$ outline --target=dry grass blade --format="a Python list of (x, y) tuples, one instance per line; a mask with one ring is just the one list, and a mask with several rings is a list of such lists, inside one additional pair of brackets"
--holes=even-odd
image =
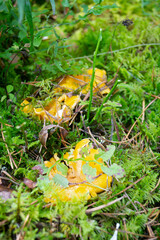
[(6, 143), (5, 138), (3, 132), (2, 128), (3, 130), (3, 125), (1, 122), (1, 132), (2, 138), (5, 143), (6, 148), (8, 153), (9, 158), (11, 167), (13, 169), (15, 165), (15, 168), (18, 168), (10, 152), (7, 144)]
[(23, 230), (29, 219), (30, 215), (28, 214), (26, 217), (24, 222), (21, 228), (20, 232), (17, 236), (16, 240), (23, 240), (24, 238), (25, 233), (23, 233)]
[(110, 197), (109, 199), (119, 195), (122, 193), (124, 193), (124, 192), (132, 187), (139, 182), (145, 177), (148, 175), (146, 174), (132, 184), (123, 190), (116, 194)]
[(154, 100), (153, 100), (145, 107), (140, 115), (134, 123), (128, 132), (125, 138), (125, 139), (129, 139), (128, 138), (132, 130), (137, 122), (141, 117), (142, 116), (143, 116), (145, 111), (147, 110), (149, 106), (153, 104), (157, 99), (156, 97)]
[(129, 240), (128, 233), (127, 232), (126, 219), (125, 218), (123, 219), (124, 229), (126, 233), (126, 239)]
[(91, 132), (89, 127), (87, 127), (89, 135), (91, 136), (92, 141), (98, 145), (106, 152), (107, 151), (103, 145), (96, 140)]
[(109, 206), (115, 203), (120, 201), (125, 198), (127, 197), (124, 195), (122, 197), (118, 198), (117, 199), (112, 201), (107, 204), (104, 204), (97, 207), (91, 209), (87, 209), (86, 212), (86, 214), (91, 214), (93, 212), (100, 210)]
[[(150, 235), (145, 235), (131, 232), (130, 231), (126, 231), (118, 229), (118, 232), (125, 233), (127, 233), (129, 235), (137, 236), (141, 237), (141, 239), (147, 238), (149, 240), (149, 239), (154, 240), (160, 239), (160, 237), (158, 237), (158, 236), (154, 238), (149, 236)], [(135, 239), (137, 239), (136, 237)]]

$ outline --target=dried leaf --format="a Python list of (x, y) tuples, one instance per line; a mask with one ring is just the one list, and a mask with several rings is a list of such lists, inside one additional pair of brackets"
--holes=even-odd
[(46, 148), (46, 144), (48, 137), (48, 129), (47, 131), (44, 127), (40, 132), (39, 135), (39, 139), (42, 145)]
[(32, 181), (33, 180), (27, 179), (29, 178), (24, 178), (23, 181), (26, 186), (31, 189), (34, 189), (36, 187), (37, 183)]
[(11, 195), (13, 190), (9, 188), (5, 187), (2, 185), (0, 185), (0, 199), (1, 197), (3, 201), (4, 199), (4, 202), (11, 198), (13, 196)]
[(32, 166), (32, 170), (37, 170), (40, 175), (43, 175), (44, 170), (43, 169), (41, 165), (37, 165), (33, 167)]
[[(63, 129), (64, 128), (58, 125), (50, 124), (51, 125), (44, 126), (40, 132), (39, 135), (39, 139), (42, 145), (46, 148), (46, 144), (48, 137), (48, 130), (52, 129), (53, 128), (54, 128), (54, 132), (57, 128), (59, 128)], [(53, 134), (53, 131), (52, 132)]]

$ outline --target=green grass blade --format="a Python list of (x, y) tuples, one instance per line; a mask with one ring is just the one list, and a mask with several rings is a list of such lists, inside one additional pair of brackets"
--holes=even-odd
[(30, 32), (31, 44), (31, 50), (33, 50), (33, 45), (34, 31), (33, 23), (32, 14), (31, 5), (29, 0), (25, 0), (25, 10), (24, 8), (25, 12), (26, 18), (29, 25)]
[(107, 102), (107, 101), (114, 91), (117, 85), (120, 81), (121, 80), (116, 80), (116, 81), (110, 92), (107, 94), (102, 103), (100, 107), (98, 108), (94, 117), (91, 121), (90, 124), (95, 120), (97, 120), (100, 114), (103, 107), (103, 104)]
[(52, 7), (53, 15), (55, 15), (55, 1), (54, 0), (50, 0), (51, 5)]
[(21, 24), (23, 19), (24, 13), (25, 4), (25, 0), (17, 0), (19, 15), (19, 23)]
[(94, 81), (95, 73), (96, 59), (100, 43), (102, 39), (102, 29), (100, 29), (100, 32), (97, 44), (96, 49), (94, 53), (93, 65), (92, 78), (91, 76), (90, 87), (90, 95), (88, 108), (87, 117), (87, 122), (89, 123), (90, 114), (92, 102), (93, 94), (93, 85)]

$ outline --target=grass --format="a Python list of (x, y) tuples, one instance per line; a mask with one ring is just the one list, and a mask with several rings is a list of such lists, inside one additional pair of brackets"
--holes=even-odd
[[(84, 1), (78, 0), (75, 5), (71, 2), (68, 9), (60, 3), (56, 3), (56, 20), (52, 15), (51, 5), (31, 1), (34, 30), (34, 40), (32, 26), (28, 25), (27, 18), (24, 18), (23, 26), (19, 25), (14, 15), (18, 16), (18, 9), (7, 2), (9, 11), (4, 7), (4, 3), (0, 3), (3, 8), (2, 12), (6, 23), (0, 18), (2, 37), (0, 41), (1, 53), (1, 59), (0, 63), (1, 73), (0, 93), (3, 101), (0, 102), (0, 121), (1, 125), (0, 142), (0, 181), (0, 193), (3, 197), (0, 202), (0, 239), (111, 239), (114, 233), (116, 224), (120, 223), (118, 234), (118, 239), (139, 239), (158, 238), (160, 234), (159, 217), (159, 204), (160, 200), (159, 187), (160, 145), (160, 120), (159, 116), (160, 108), (160, 69), (160, 59), (159, 54), (160, 44), (158, 11), (157, 2), (153, 1), (139, 1), (134, 4), (130, 1), (126, 2), (120, 0), (116, 1), (118, 8), (99, 9), (99, 6), (113, 4), (113, 1), (103, 1), (101, 5), (94, 5), (92, 1)], [(114, 178), (113, 184), (109, 192), (104, 192), (87, 201), (58, 202), (56, 206), (46, 204), (44, 197), (50, 186), (46, 178), (36, 187), (31, 188), (32, 184), (37, 181), (38, 171), (31, 169), (39, 164), (44, 169), (44, 161), (49, 160), (56, 152), (60, 158), (83, 138), (92, 138), (97, 145), (97, 140), (105, 150), (110, 143), (117, 148), (110, 160), (112, 164), (116, 163), (125, 170), (125, 176), (119, 179)], [(67, 135), (58, 128), (54, 131), (50, 130), (45, 149), (38, 138), (40, 130), (44, 127), (44, 123), (36, 118), (25, 114), (20, 109), (20, 104), (28, 96), (32, 98), (34, 106), (45, 106), (53, 96), (53, 90), (57, 85), (57, 81), (65, 75), (77, 75), (81, 74), (90, 67), (104, 69), (107, 73), (107, 82), (112, 91), (107, 96), (94, 96), (90, 95), (90, 99), (82, 102), (83, 108), (76, 115), (71, 125), (63, 124)], [(127, 27), (122, 22), (127, 19), (131, 19), (134, 23)], [(94, 70), (91, 81), (91, 90), (94, 79)], [(88, 14), (87, 5), (90, 12), (94, 9), (94, 13)], [(24, 178), (28, 180), (28, 185), (24, 184)], [(122, 81), (117, 85), (117, 78)], [(8, 32), (4, 29), (7, 24)], [(103, 30), (99, 36), (99, 29)], [(32, 43), (33, 50), (29, 49)], [(19, 57), (14, 61), (15, 55)], [(47, 36), (47, 40), (41, 39)], [(47, 127), (50, 122), (46, 122)]]

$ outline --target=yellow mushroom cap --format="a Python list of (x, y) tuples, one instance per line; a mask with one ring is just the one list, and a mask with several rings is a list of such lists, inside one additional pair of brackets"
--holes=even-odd
[[(104, 165), (103, 161), (100, 157), (95, 161), (95, 155), (99, 153), (99, 149), (94, 149), (90, 143), (90, 139), (83, 139), (76, 145), (74, 150), (66, 153), (63, 157), (64, 160), (68, 166), (68, 171), (66, 177), (70, 185), (66, 188), (58, 187), (55, 183), (51, 188), (49, 196), (45, 194), (45, 201), (55, 203), (59, 200), (64, 201), (80, 200), (81, 199), (87, 200), (98, 195), (96, 194), (104, 191), (110, 187), (112, 181), (112, 177), (104, 174), (101, 168), (102, 163)], [(87, 178), (83, 171), (82, 166), (87, 163), (93, 168), (96, 169), (96, 177), (92, 178), (90, 182), (88, 182)], [(62, 174), (58, 172), (55, 164), (58, 159), (56, 154), (56, 157), (50, 159), (50, 161), (45, 162), (45, 167), (49, 167), (53, 166), (52, 170), (50, 171), (49, 178), (52, 179), (56, 173)], [(83, 149), (86, 148), (87, 152), (83, 157)]]

